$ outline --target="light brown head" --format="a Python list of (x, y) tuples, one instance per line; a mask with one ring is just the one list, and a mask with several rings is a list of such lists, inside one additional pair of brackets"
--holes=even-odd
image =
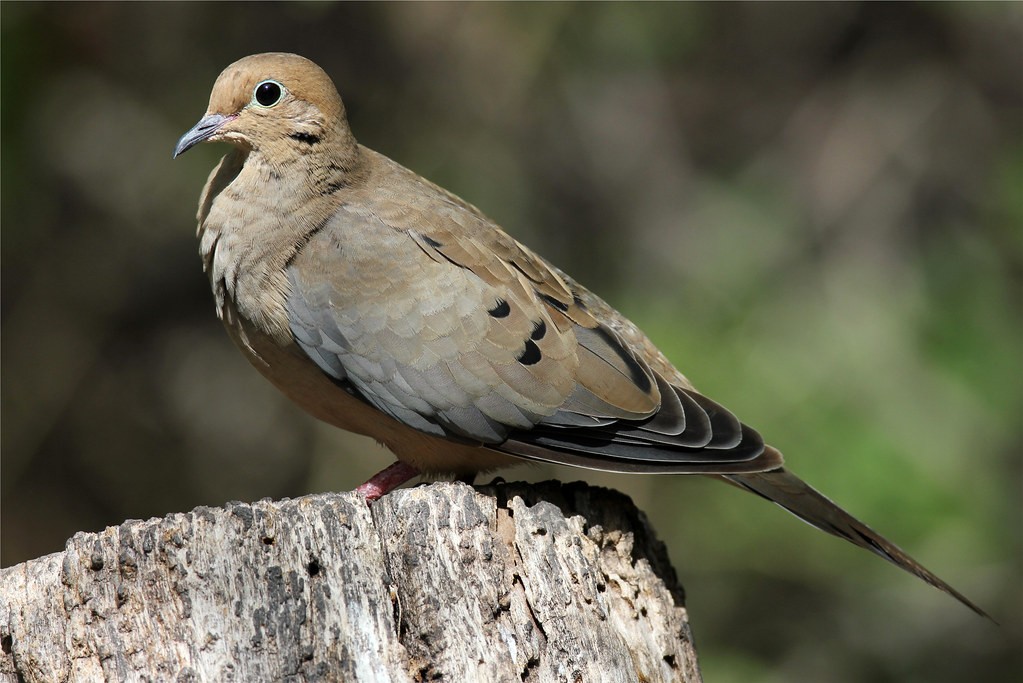
[(287, 53), (265, 53), (246, 57), (228, 66), (217, 79), (212, 90), (208, 109), (199, 122), (180, 138), (174, 152), (175, 158), (196, 144), (207, 141), (224, 141), (250, 151), (260, 150), (270, 154), (275, 147), (295, 148), (306, 152), (318, 147), (340, 147), (340, 151), (354, 152), (355, 142), (347, 123), (344, 107), (333, 81), (319, 66), (304, 57)]

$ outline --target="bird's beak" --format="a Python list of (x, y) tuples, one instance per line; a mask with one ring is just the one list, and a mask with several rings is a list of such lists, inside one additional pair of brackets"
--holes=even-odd
[(197, 124), (183, 135), (179, 140), (174, 150), (173, 159), (177, 157), (195, 145), (204, 141), (210, 138), (226, 123), (237, 117), (233, 116), (226, 116), (219, 114), (208, 114), (201, 119)]

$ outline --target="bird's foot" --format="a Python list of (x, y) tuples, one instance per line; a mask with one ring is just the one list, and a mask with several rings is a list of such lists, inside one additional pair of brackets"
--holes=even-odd
[(363, 496), (368, 503), (374, 501), (421, 473), (419, 470), (405, 463), (398, 461), (379, 472), (354, 490), (358, 495)]

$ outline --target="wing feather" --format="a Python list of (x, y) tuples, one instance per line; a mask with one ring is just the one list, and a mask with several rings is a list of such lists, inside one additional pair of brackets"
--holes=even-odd
[[(619, 471), (734, 473), (756, 472), (780, 466), (780, 457), (765, 449), (761, 437), (720, 406), (697, 393), (637, 329), (612, 308), (504, 233), (475, 209), (422, 180), (415, 191), (393, 199), (374, 192), (338, 211), (295, 257), (288, 269), (290, 291), (286, 306), (295, 342), (324, 372), (385, 413), (415, 429), (461, 440), (468, 439), (520, 457)], [(401, 267), (391, 272), (381, 268), (380, 250)], [(385, 172), (408, 173), (384, 164)]]

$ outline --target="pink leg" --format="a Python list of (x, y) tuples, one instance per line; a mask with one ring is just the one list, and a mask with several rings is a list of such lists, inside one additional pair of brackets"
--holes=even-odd
[(392, 464), (372, 477), (366, 482), (355, 489), (356, 493), (365, 497), (368, 503), (374, 501), (416, 476), (420, 474), (419, 470), (405, 463), (399, 461)]

